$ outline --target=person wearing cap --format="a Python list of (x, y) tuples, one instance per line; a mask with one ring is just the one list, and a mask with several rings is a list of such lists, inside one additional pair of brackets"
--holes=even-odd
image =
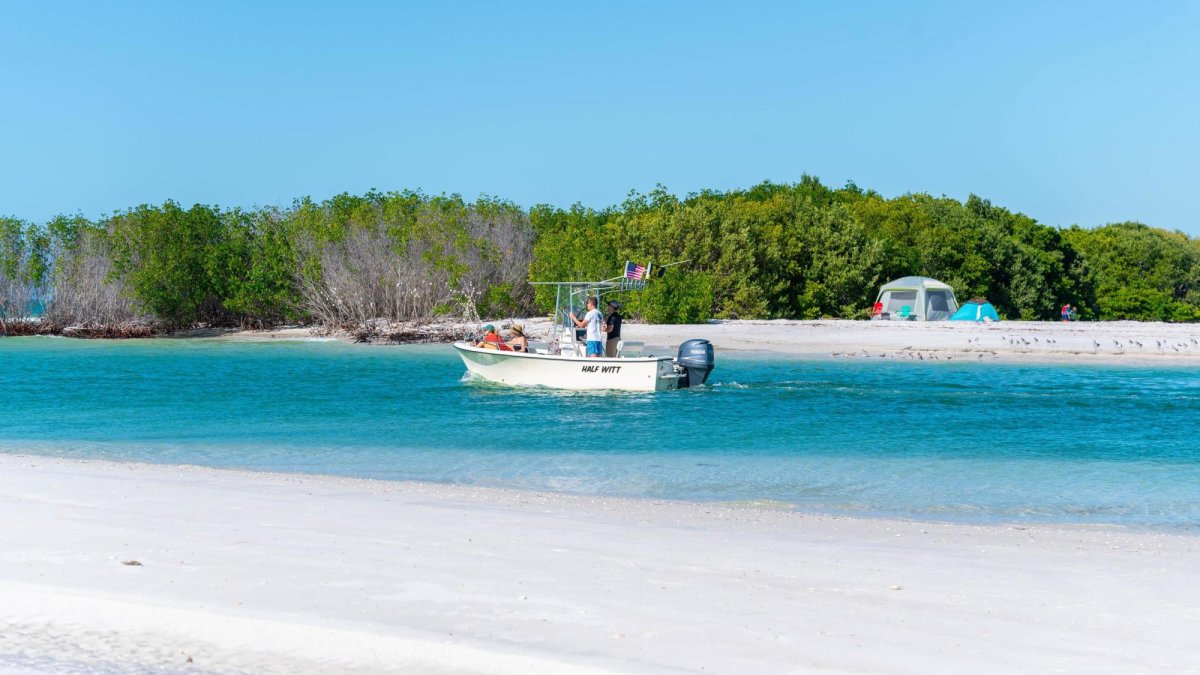
[(528, 342), (521, 324), (514, 324), (510, 329), (513, 335), (509, 342), (511, 349), (516, 352), (528, 352)]
[(574, 313), (570, 313), (570, 317), (577, 328), (586, 328), (586, 357), (601, 357), (604, 353), (601, 325), (604, 320), (597, 308), (598, 302), (596, 296), (586, 298), (588, 311), (582, 320), (576, 317)]
[(605, 353), (606, 357), (613, 358), (617, 357), (617, 350), (621, 335), (621, 330), (622, 318), (619, 312), (620, 306), (616, 300), (610, 300), (608, 304), (609, 312), (605, 319), (603, 331), (606, 335)]
[(483, 327), (484, 337), (480, 341), (476, 343), (476, 347), (481, 348), (486, 348), (511, 351), (511, 349), (496, 331), (492, 324), (488, 324)]

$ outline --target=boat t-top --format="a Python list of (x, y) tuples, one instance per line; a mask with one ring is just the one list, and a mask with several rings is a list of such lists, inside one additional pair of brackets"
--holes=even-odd
[(536, 285), (554, 286), (556, 290), (555, 310), (550, 334), (545, 341), (529, 341), (528, 352), (509, 351), (465, 341), (456, 342), (454, 346), (471, 375), (490, 381), (515, 386), (536, 386), (572, 390), (662, 391), (703, 385), (714, 366), (714, 352), (710, 341), (692, 338), (680, 344), (674, 355), (658, 355), (643, 352), (641, 343), (620, 340), (615, 357), (588, 357), (584, 340), (571, 317), (572, 312), (583, 306), (587, 297), (596, 297), (598, 307), (604, 307), (602, 298), (618, 293), (645, 289), (647, 275), (639, 272), (637, 279), (626, 276), (595, 282), (536, 282)]

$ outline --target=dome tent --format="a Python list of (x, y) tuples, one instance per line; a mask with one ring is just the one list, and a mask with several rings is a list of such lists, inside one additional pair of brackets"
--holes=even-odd
[(897, 320), (918, 320), (923, 321), (946, 320), (959, 308), (952, 289), (949, 285), (928, 277), (910, 276), (897, 279), (881, 287), (876, 303), (873, 318)]
[(972, 298), (949, 318), (953, 321), (972, 321), (981, 322), (986, 319), (992, 321), (999, 321), (1000, 319), (993, 305), (984, 298)]

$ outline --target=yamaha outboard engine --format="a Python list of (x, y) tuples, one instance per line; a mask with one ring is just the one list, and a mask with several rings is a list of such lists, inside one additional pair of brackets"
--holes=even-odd
[(692, 339), (684, 342), (680, 345), (675, 363), (678, 368), (682, 369), (683, 373), (679, 383), (680, 388), (690, 387), (704, 384), (715, 363), (713, 346), (709, 341), (702, 339)]

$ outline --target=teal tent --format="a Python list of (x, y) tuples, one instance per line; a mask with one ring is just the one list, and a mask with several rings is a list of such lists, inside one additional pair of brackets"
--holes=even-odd
[(1000, 317), (991, 303), (982, 298), (973, 298), (962, 305), (949, 319), (953, 321), (971, 321), (982, 322), (986, 319), (992, 321), (999, 321)]

